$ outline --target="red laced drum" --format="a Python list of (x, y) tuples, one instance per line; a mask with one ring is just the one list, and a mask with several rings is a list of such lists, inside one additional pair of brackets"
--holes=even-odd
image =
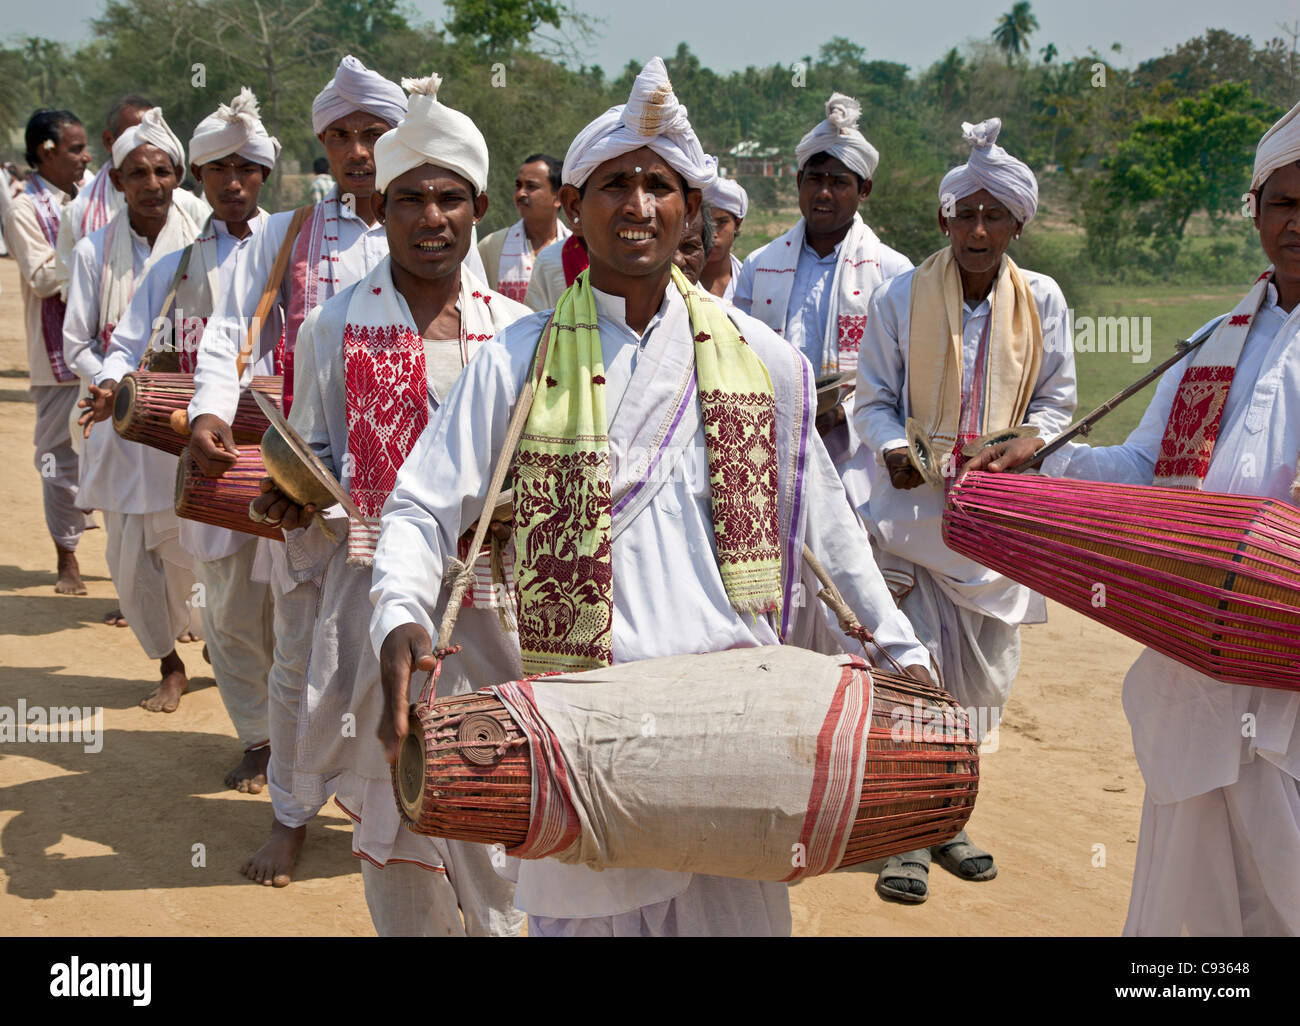
[[(950, 840), (968, 822), (978, 790), (978, 747), (963, 709), (942, 689), (904, 676), (872, 669), (870, 673), (874, 696), (869, 724), (864, 731), (867, 752), (853, 819), (842, 858), (830, 869), (849, 866)], [(395, 796), (405, 824), (416, 833), (516, 848), (524, 843), (533, 821), (533, 757), (525, 732), (492, 690), (415, 704), (393, 773)], [(602, 673), (636, 672), (634, 662)], [(641, 722), (628, 723), (629, 737), (641, 732)]]
[[(121, 437), (157, 448), (178, 456), (188, 445), (189, 430), (186, 412), (195, 391), (191, 374), (141, 371), (125, 375), (117, 387), (112, 418), (114, 428)], [(231, 428), (237, 445), (257, 445), (269, 424), (247, 389), (241, 395)], [(253, 379), (251, 388), (263, 393), (279, 404), (281, 400), (282, 376), (260, 376)]]
[(977, 472), (966, 475), (949, 492), (942, 533), (949, 547), (1145, 645), (1222, 682), (1300, 691), (1300, 508), (1274, 499), (1148, 486), (1131, 486), (1018, 474)]
[(179, 517), (279, 541), (284, 539), (281, 529), (253, 521), (249, 516), (249, 504), (261, 494), (260, 482), (267, 474), (257, 445), (239, 446), (239, 454), (234, 466), (217, 479), (202, 475), (188, 450), (180, 454), (175, 491), (175, 512)]

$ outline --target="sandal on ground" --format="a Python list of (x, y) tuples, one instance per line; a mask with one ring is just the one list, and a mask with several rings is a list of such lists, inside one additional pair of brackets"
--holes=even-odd
[[(920, 904), (928, 899), (928, 874), (930, 859), (928, 851), (922, 850), (914, 852), (908, 852), (890, 857), (882, 869), (875, 885), (877, 893), (884, 899), (911, 904)], [(912, 882), (921, 884), (920, 890), (914, 889)]]
[[(972, 881), (985, 881), (997, 877), (997, 868), (990, 853), (984, 851), (973, 844), (964, 830), (950, 841), (932, 848), (934, 860), (951, 873), (965, 880)], [(988, 860), (988, 865), (982, 869), (978, 868), (981, 860)]]

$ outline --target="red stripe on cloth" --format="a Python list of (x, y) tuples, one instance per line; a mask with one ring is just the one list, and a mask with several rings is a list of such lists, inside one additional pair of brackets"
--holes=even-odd
[(580, 832), (580, 823), (572, 801), (572, 793), (562, 752), (556, 738), (537, 711), (530, 679), (508, 683), (490, 689), (506, 702), (528, 740), (532, 773), (534, 799), (528, 832), (521, 845), (505, 851), (507, 855), (530, 859), (543, 858), (562, 852), (572, 844)]

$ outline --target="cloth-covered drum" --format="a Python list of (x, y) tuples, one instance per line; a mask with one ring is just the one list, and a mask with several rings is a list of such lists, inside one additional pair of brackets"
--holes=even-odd
[(1275, 499), (1148, 486), (1119, 485), (1025, 474), (977, 472), (964, 476), (949, 492), (942, 533), (949, 547), (1165, 655), (1225, 683), (1300, 690), (1300, 508)]
[(858, 657), (823, 655), (791, 647), (772, 646), (637, 662), (578, 674), (535, 677), (415, 706), (392, 777), (403, 821), (417, 833), (506, 846), (508, 854), (529, 858), (550, 857), (595, 868), (655, 868), (753, 879), (794, 880), (949, 840), (964, 827), (978, 791), (978, 746), (963, 709), (936, 686), (871, 668)]
[[(125, 375), (117, 387), (112, 418), (114, 428), (121, 437), (178, 455), (188, 446), (189, 430), (186, 412), (195, 392), (191, 374), (141, 371)], [(257, 445), (269, 423), (258, 408), (250, 391), (245, 390), (241, 395), (231, 428), (236, 445)], [(281, 402), (282, 376), (258, 376), (253, 379), (251, 388), (269, 396), (277, 405)]]
[(203, 476), (188, 449), (180, 455), (175, 488), (175, 512), (179, 517), (279, 541), (283, 540), (282, 529), (254, 521), (249, 516), (249, 504), (261, 494), (260, 482), (267, 474), (257, 445), (237, 446), (239, 453), (235, 465), (218, 478)]

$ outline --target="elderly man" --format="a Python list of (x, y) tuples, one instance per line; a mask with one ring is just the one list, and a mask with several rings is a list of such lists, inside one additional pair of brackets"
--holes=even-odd
[[(657, 57), (636, 78), (628, 104), (609, 109), (577, 135), (565, 158), (562, 195), (569, 220), (585, 234), (591, 263), (554, 310), (517, 321), (472, 361), (405, 461), (387, 505), (374, 567), (372, 641), (379, 654), (387, 703), (381, 730), (391, 761), (406, 730), (410, 674), (433, 666), (430, 631), (456, 540), (477, 516), (506, 438), (509, 420), (549, 320), (553, 329), (542, 372), (548, 393), (531, 407), (516, 458), (515, 485), (519, 637), (525, 671), (596, 667), (658, 656), (775, 644), (803, 612), (792, 596), (804, 541), (817, 553), (860, 616), (899, 660), (923, 675), (928, 656), (889, 597), (823, 448), (809, 428), (806, 398), (813, 383), (807, 361), (753, 318), (734, 319), (672, 266), (674, 252), (713, 172)], [(529, 913), (529, 935), (787, 934), (791, 924), (786, 884), (647, 870), (593, 870), (544, 859), (519, 864), (516, 904)], [(737, 453), (720, 441), (718, 424), (743, 408), (768, 432), (771, 450)], [(745, 494), (749, 515), (725, 516), (736, 496), (725, 484), (740, 474), (759, 483)], [(563, 629), (546, 611), (549, 595), (571, 596), (579, 608)], [(709, 474), (671, 472), (687, 452), (708, 454)], [(746, 534), (727, 525), (761, 524)], [(808, 513), (791, 519), (791, 503)]]
[[(195, 373), (195, 393), (188, 409), (191, 427), (190, 450), (203, 474), (218, 476), (235, 463), (235, 448), (230, 428), (242, 386), (249, 383), (256, 366), (270, 361), (270, 370), (284, 375), (284, 407), (291, 409), (294, 387), (294, 352), (298, 333), (307, 315), (322, 302), (363, 278), (387, 256), (387, 238), (372, 209), (375, 142), (406, 114), (406, 97), (401, 89), (348, 55), (313, 102), (312, 125), (324, 148), (337, 186), (323, 201), (311, 207), (271, 216), (235, 268), (228, 288), (221, 291), (201, 341)], [(271, 545), (271, 579), (274, 607), (274, 661), (268, 684), (268, 725), (272, 747), (267, 776), (274, 818), (268, 841), (244, 863), (243, 872), (252, 880), (270, 886), (287, 886), (308, 825), (329, 796), (323, 779), (295, 772), (296, 732), (302, 682), (308, 660), (318, 589), (311, 580), (298, 581), (289, 574), (283, 545)], [(269, 309), (260, 326), (252, 322), (260, 303), (269, 294)], [(244, 380), (237, 377), (236, 359), (242, 347), (247, 355)], [(282, 278), (271, 277), (279, 262)]]
[(59, 294), (55, 247), (61, 212), (77, 194), (90, 160), (84, 127), (70, 111), (35, 112), (25, 128), (27, 159), (34, 172), (24, 190), (13, 200), (4, 217), (4, 232), (18, 266), (26, 332), (30, 388), (36, 405), (35, 462), (41, 477), (46, 526), (56, 547), (57, 594), (86, 595), (75, 553), (85, 526), (85, 517), (77, 505), (78, 459), (69, 434), (69, 422), (77, 397), (77, 376), (64, 362), (62, 334), (65, 305)]
[[(110, 394), (98, 412), (107, 417), (117, 383), (149, 356), (175, 350), (179, 371), (193, 374), (200, 337), (216, 296), (228, 286), (239, 260), (246, 254), (269, 216), (257, 206), (261, 187), (277, 161), (280, 143), (268, 135), (259, 117), (256, 97), (245, 87), (229, 106), (224, 104), (198, 124), (190, 141), (191, 170), (213, 212), (195, 242), (158, 260), (137, 289), (126, 314), (114, 332), (95, 384)], [(254, 568), (259, 543), (251, 535), (180, 519), (178, 541), (193, 559), (196, 580), (203, 586), (202, 618), (207, 650), (219, 690), (245, 752), (242, 760), (225, 778), (226, 787), (258, 794), (264, 785), (269, 751), (267, 716), (267, 681), (273, 649), (270, 594), (266, 577)]]
[[(1220, 682), (1147, 648), (1124, 678), (1123, 703), (1146, 787), (1126, 935), (1300, 936), (1300, 697), (1296, 693)], [(1261, 247), (1271, 263), (1232, 312), (1205, 327), (1214, 330), (1205, 343), (1164, 374), (1139, 425), (1121, 445), (1094, 448), (1074, 442), (1046, 459), (1042, 472), (1055, 476), (1264, 496), (1296, 503), (1300, 498), (1296, 453), (1300, 451), (1300, 107), (1298, 103), (1263, 136), (1257, 149), (1250, 191)], [(1023, 439), (986, 451), (969, 468), (1006, 471), (1032, 457), (1044, 440)]]
[(174, 712), (189, 683), (174, 644), (191, 620), (192, 560), (178, 542), (178, 519), (173, 511), (176, 456), (121, 439), (110, 424), (101, 422), (110, 414), (114, 389), (100, 386), (110, 338), (148, 272), (162, 256), (191, 243), (201, 230), (171, 199), (183, 175), (184, 148), (164, 120), (161, 108), (153, 108), (114, 141), (111, 181), (124, 195), (125, 207), (105, 226), (75, 244), (63, 334), (64, 359), (88, 387), (88, 397), (77, 404), (87, 410), (80, 419), (85, 440), (80, 459), (79, 506), (103, 510), (107, 536), (106, 559), (127, 620), (149, 659), (160, 659), (161, 685), (140, 704), (152, 712)]
[[(854, 426), (867, 454), (868, 501), (858, 508), (871, 531), (881, 567), (902, 608), (934, 656), (945, 688), (969, 711), (982, 739), (1000, 717), (1019, 665), (1019, 624), (1046, 619), (1041, 596), (949, 550), (941, 537), (942, 491), (926, 484), (909, 462), (905, 423), (915, 417), (934, 442), (935, 458), (947, 466), (960, 459), (961, 447), (987, 433), (1026, 423), (1049, 435), (1068, 425), (1076, 404), (1074, 365), (1065, 298), (1052, 278), (1018, 267), (1004, 252), (1037, 210), (1037, 183), (1030, 169), (995, 143), (1001, 124), (997, 118), (964, 128), (964, 138), (972, 148), (969, 162), (948, 172), (940, 185), (939, 225), (952, 244), (877, 289), (870, 302), (858, 366)], [(930, 852), (918, 851), (889, 859), (876, 888), (885, 897), (914, 904), (927, 899)], [(972, 845), (965, 833), (931, 850), (943, 866), (966, 880), (990, 880), (997, 872), (992, 856)]]
[[(517, 935), (523, 920), (510, 903), (513, 888), (493, 871), (487, 847), (418, 836), (403, 828), (394, 802), (390, 776), (376, 732), (383, 706), (379, 664), (368, 641), (371, 569), (382, 508), (400, 468), (432, 412), (448, 397), (467, 360), (528, 309), (488, 288), (461, 265), (471, 246), (473, 226), (487, 210), (488, 150), (473, 120), (437, 101), (437, 75), (403, 83), (411, 92), (407, 117), (375, 144), (376, 187), (370, 205), (387, 233), (390, 256), (360, 281), (309, 314), (299, 338), (301, 385), (289, 421), (349, 491), (364, 518), (346, 524), (346, 541), (333, 543), (277, 490), (260, 497), (254, 506), (290, 528), (289, 565), (298, 576), (315, 575), (321, 589), (307, 685), (306, 717), (299, 739), (299, 766), (338, 783), (338, 803), (355, 821), (353, 839), (375, 928), (381, 936)], [(517, 639), (503, 630), (494, 595), (482, 608), (464, 611), (457, 640), (468, 652), (438, 683), (457, 692), (516, 678), (521, 672)], [(338, 725), (350, 714), (358, 730), (342, 733)]]
[(717, 177), (704, 192), (704, 200), (712, 210), (713, 242), (700, 281), (707, 291), (729, 304), (733, 299), (742, 268), (741, 261), (733, 254), (732, 250), (748, 210), (748, 195), (736, 180)]
[(487, 273), (488, 284), (495, 290), (515, 301), (523, 302), (539, 253), (552, 243), (565, 241), (571, 233), (559, 218), (560, 206), (559, 196), (561, 163), (547, 154), (537, 153), (526, 157), (516, 176), (514, 202), (521, 219), (511, 226), (493, 233), (478, 243), (478, 251)]

